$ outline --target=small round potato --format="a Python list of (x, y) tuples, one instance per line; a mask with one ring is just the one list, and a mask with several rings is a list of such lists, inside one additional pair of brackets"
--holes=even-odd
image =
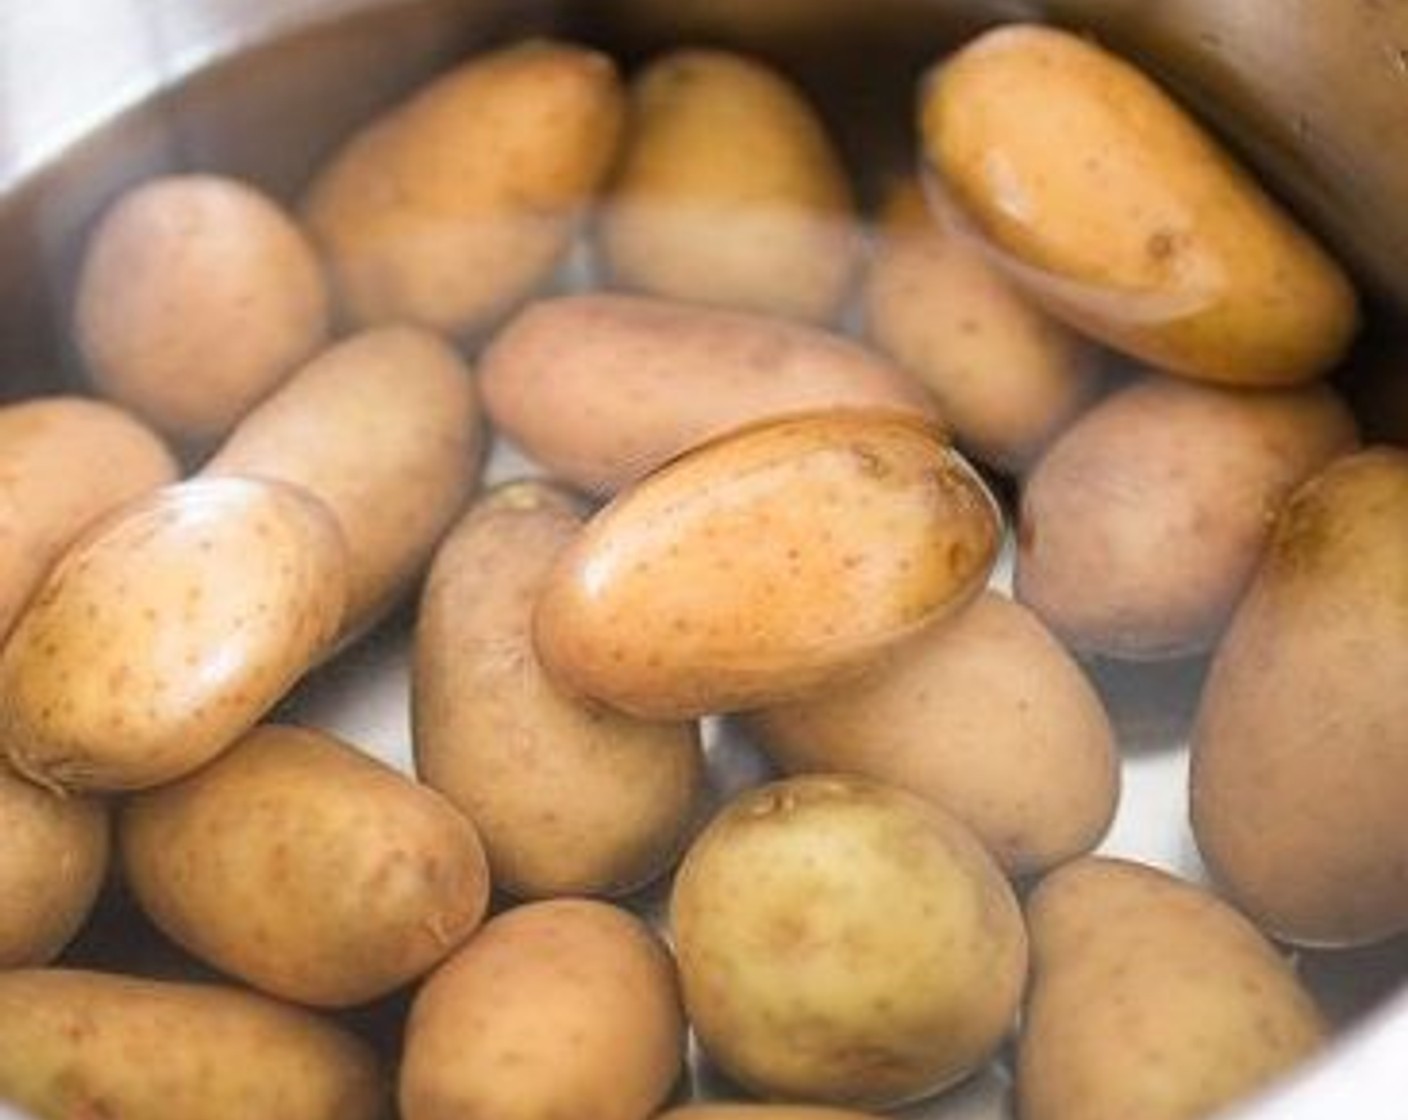
[(656, 1120), (881, 1120), (881, 1118), (865, 1113), (822, 1106), (754, 1103), (702, 1103), (678, 1107), (661, 1114)]

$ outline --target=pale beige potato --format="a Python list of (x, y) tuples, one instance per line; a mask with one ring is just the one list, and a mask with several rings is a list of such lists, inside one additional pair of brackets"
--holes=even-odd
[(1103, 704), (1081, 668), (1029, 610), (991, 591), (876, 664), (857, 680), (835, 684), (811, 696), (750, 713), (749, 720), (771, 759), (788, 773), (841, 772), (864, 775), (908, 790), (942, 807), (969, 827), (1010, 876), (1038, 873), (1094, 848), (1106, 833), (1116, 808), (1120, 785), (1117, 743)]
[(887, 408), (932, 417), (935, 407), (915, 379), (871, 351), (837, 335), (774, 318), (642, 297), (592, 293), (538, 301), (523, 310), (498, 333), (482, 355), (479, 369), (485, 406), (496, 427), (556, 476), (584, 490), (610, 495), (692, 446), (753, 421), (798, 412), (832, 407)]
[(126, 501), (175, 480), (178, 467), (162, 441), (138, 420), (108, 403), (76, 397), (39, 398), (0, 408), (0, 551), (0, 638), (8, 632), (36, 587), (67, 546), (95, 519)]
[(1093, 398), (1100, 378), (1095, 350), (1017, 290), (976, 244), (953, 228), (945, 228), (929, 210), (917, 179), (898, 180), (886, 195), (878, 221), (876, 250), (863, 286), (865, 330), (873, 344), (919, 380), (933, 394), (957, 444), (982, 461), (1009, 472), (1020, 472)]
[(1208, 892), (1158, 870), (1122, 860), (1091, 857), (1054, 871), (1027, 902), (1032, 951), (1032, 982), (1024, 1013), (1016, 1069), (1017, 1111), (1026, 1120), (1201, 1120), (1250, 1095), (1312, 1056), (1325, 1041), (1326, 1025), (1286, 959), (1240, 913)]
[(675, 879), (669, 913), (687, 1014), (704, 1051), (734, 1080), (762, 1097), (885, 1109), (928, 1095), (968, 1075), (991, 1056), (1013, 1023), (1028, 966), (1026, 936), (1017, 902), (1000, 869), (968, 829), (944, 811), (902, 790), (856, 776), (810, 774), (748, 790), (729, 803), (692, 845)]
[(252, 726), (329, 648), (343, 617), (347, 583), (346, 548), (335, 521), (325, 507), (301, 489), (270, 481), (229, 478), (188, 481), (163, 488), (126, 505), (87, 531), (46, 578), (0, 654), (0, 747), (22, 775), (60, 791), (109, 791), (138, 789), (172, 780), (209, 761)]
[(550, 677), (568, 690), (646, 719), (682, 719), (783, 701), (856, 672), (885, 650), (976, 596), (989, 574), (1002, 532), (999, 509), (974, 471), (927, 426), (906, 415), (838, 410), (757, 425), (697, 448), (646, 479), (593, 517), (546, 576), (534, 614), (534, 646)]
[(666, 1099), (681, 1068), (686, 1036), (674, 968), (668, 951), (636, 916), (605, 903), (580, 898), (528, 903), (497, 916), (423, 985), (411, 1008), (399, 1081), (399, 1103), (403, 1120), (462, 1120), (475, 1115), (503, 1120), (538, 1120), (575, 1115), (600, 1120), (647, 1120)]
[(657, 1120), (880, 1120), (871, 1114), (823, 1106), (778, 1104), (772, 1103), (738, 1103), (729, 1102), (693, 1104), (679, 1107), (660, 1114)]
[(1251, 578), (1276, 516), (1292, 489), (1332, 459), (1358, 445), (1354, 419), (1338, 396), (1324, 384), (1253, 392), (1154, 376), (1147, 376), (1100, 402), (1060, 436), (1027, 476), (1022, 494), (1015, 577), (1015, 596), (1034, 610), (1068, 645), (1083, 653), (1139, 660), (1198, 654), (1212, 648)]
[(1340, 459), (1298, 490), (1286, 506), (1254, 581), (1219, 648), (1205, 687), (1192, 741), (1191, 818), (1198, 845), (1210, 870), (1229, 897), (1274, 937), (1302, 944), (1340, 946), (1372, 943), (1408, 930), (1408, 838), (1402, 825), (1408, 810), (1408, 469), (1408, 451), (1379, 447)]
[(329, 295), (322, 267), (309, 240), (283, 207), (248, 183), (213, 175), (178, 175), (152, 179), (123, 194), (103, 216), (86, 245), (75, 296), (74, 335), (94, 386), (168, 434), (198, 443), (216, 439), (325, 343), (329, 329)]
[(475, 56), (441, 76), (355, 134), (317, 174), (304, 196), (303, 217), (327, 260), (343, 318), (357, 326), (407, 322), (459, 335), (474, 332), (501, 316), (548, 278), (569, 246), (584, 213), (615, 159), (625, 111), (625, 97), (611, 59), (597, 51), (568, 43), (537, 39)]
[(169, 982), (58, 968), (0, 973), (0, 1099), (27, 1110), (38, 1120), (73, 1120), (108, 1117), (124, 1120), (253, 1120), (383, 1120), (390, 1112), (385, 1076), (370, 1049), (352, 1034), (309, 1013), (258, 995), (219, 985)]
[(1210, 136), (1150, 79), (1088, 38), (1049, 27), (1017, 25), (989, 31), (940, 64), (925, 84), (920, 117), (924, 152), (950, 200), (992, 245), (1008, 276), (1049, 311), (1098, 340), (1161, 368), (1196, 379), (1245, 386), (1287, 385), (1310, 380), (1337, 364), (1359, 326), (1355, 293), (1341, 267)]
[(631, 81), (630, 126), (598, 223), (599, 249), (611, 282), (628, 289), (679, 299), (823, 323), (835, 320), (849, 294), (860, 244), (849, 176), (819, 116), (800, 89), (778, 71), (746, 55), (692, 47), (656, 57)]
[(704, 766), (697, 723), (644, 723), (565, 696), (546, 679), (532, 646), (531, 619), (541, 585), (555, 559), (582, 528), (579, 514), (565, 494), (543, 483), (519, 480), (491, 492), (472, 507), (438, 551), (422, 596), (415, 634), (411, 712), (416, 770), (421, 779), (465, 810), (483, 838), (495, 887), (521, 897), (624, 894), (661, 875), (677, 856), (704, 795)]
[(337, 519), (348, 544), (350, 587), (344, 632), (352, 634), (375, 622), (424, 570), (435, 547), (468, 500), (479, 478), (485, 441), (479, 405), (470, 370), (449, 345), (433, 333), (412, 327), (388, 327), (358, 333), (323, 352), (241, 422), (201, 472), (207, 475), (246, 475), (267, 477), (301, 485), (324, 502)]

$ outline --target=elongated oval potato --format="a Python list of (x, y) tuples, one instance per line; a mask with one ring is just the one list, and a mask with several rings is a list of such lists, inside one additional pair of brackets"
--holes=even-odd
[(124, 502), (175, 480), (178, 469), (168, 449), (154, 433), (122, 410), (102, 402), (75, 397), (30, 400), (0, 408), (0, 460), (6, 465), (0, 479), (0, 638), (8, 632), (35, 588), (66, 547), (95, 519)]
[(1301, 383), (1329, 370), (1343, 354), (1357, 327), (1356, 296), (1341, 269), (1176, 103), (1133, 67), (1082, 37), (1044, 26), (1012, 26), (988, 32), (945, 61), (930, 78), (921, 107), (924, 150), (948, 197), (993, 245), (1009, 276), (1054, 314), (1109, 345), (1167, 370), (1199, 379), (1249, 387)]
[(1094, 848), (1109, 826), (1118, 800), (1119, 776), (1115, 737), (1100, 699), (1078, 666), (1032, 613), (1000, 594), (987, 591), (952, 617), (933, 627), (855, 680), (836, 684), (816, 694), (749, 714), (769, 756), (789, 773), (854, 772), (909, 790), (944, 808), (973, 830), (1010, 876), (1039, 872)]
[(757, 425), (697, 448), (645, 480), (597, 514), (560, 557), (543, 585), (534, 618), (535, 647), (548, 672), (568, 689), (644, 718), (679, 719), (779, 702), (855, 672), (877, 654), (972, 598), (986, 580), (1002, 533), (997, 505), (973, 470), (925, 425), (897, 414), (837, 411)]
[(1020, 293), (971, 241), (955, 230), (943, 228), (929, 210), (917, 179), (902, 179), (889, 193), (880, 214), (876, 253), (863, 286), (866, 332), (876, 346), (912, 374), (933, 394), (956, 442), (977, 458), (1003, 470), (1019, 471), (1087, 404), (1097, 387), (1098, 369), (1092, 348)]
[(0, 1099), (25, 1109), (39, 1120), (72, 1120), (79, 1117), (120, 1117), (124, 1120), (251, 1120), (252, 1116), (286, 1120), (380, 1120), (389, 1114), (384, 1076), (370, 1050), (353, 1035), (309, 1013), (248, 992), (215, 985), (168, 982), (65, 969), (0, 972)]
[(679, 50), (655, 59), (632, 81), (630, 101), (631, 124), (598, 226), (602, 255), (612, 280), (623, 287), (667, 297), (821, 322), (834, 320), (847, 296), (859, 246), (853, 198), (846, 171), (818, 115), (801, 92), (781, 74), (745, 55), (696, 48)]
[(327, 649), (343, 617), (347, 583), (346, 549), (332, 514), (305, 491), (272, 481), (225, 478), (176, 483), (130, 503), (91, 529), (51, 572), (0, 653), (0, 745), (16, 769), (41, 784), (67, 790), (129, 790), (167, 782), (209, 761), (253, 725)]
[(932, 417), (933, 405), (915, 381), (893, 365), (842, 337), (771, 318), (640, 297), (594, 294), (539, 301), (523, 310), (495, 338), (481, 357), (480, 378), (486, 407), (496, 426), (556, 476), (584, 490), (612, 494), (693, 445), (748, 423), (785, 414), (833, 407), (888, 408)]
[(356, 134), (315, 177), (304, 200), (303, 216), (329, 262), (343, 316), (358, 326), (407, 321), (454, 334), (473, 332), (503, 314), (548, 276), (568, 247), (584, 209), (614, 162), (626, 101), (613, 65), (607, 55), (575, 45), (540, 39), (479, 55), (439, 78)]
[(659, 1115), (658, 1120), (880, 1120), (871, 1114), (823, 1106), (758, 1103), (743, 1103), (725, 1102), (692, 1104), (672, 1109)]
[(209, 174), (155, 178), (126, 193), (103, 217), (87, 245), (75, 297), (75, 337), (95, 386), (162, 430), (200, 443), (218, 438), (324, 343), (329, 329), (329, 296), (322, 268), (311, 243), (282, 207), (249, 184)]
[(491, 919), (481, 932), (428, 980), (416, 997), (408, 1020), (398, 1098), (403, 1120), (454, 1120), (475, 1115), (499, 1120), (536, 1120), (549, 1116), (588, 1116), (596, 1120), (647, 1120), (664, 1100), (681, 1068), (685, 1036), (673, 965), (667, 951), (639, 918), (607, 904), (578, 898), (528, 903)]
[(1408, 452), (1382, 446), (1337, 461), (1295, 493), (1283, 512), (1262, 564), (1217, 653), (1202, 698), (1192, 744), (1191, 813), (1195, 835), (1208, 866), (1230, 897), (1261, 926), (1279, 938), (1303, 944), (1339, 946), (1374, 942), (1408, 930), (1408, 836), (1401, 825), (1408, 811), (1408, 468)]
[(1289, 965), (1241, 914), (1209, 893), (1155, 869), (1120, 860), (1091, 857), (1060, 868), (1045, 879), (1028, 902), (1027, 915), (1033, 951), (1033, 976), (1019, 1044), (1016, 1081), (1018, 1113), (1029, 1120), (1200, 1120), (1249, 1095), (1311, 1056), (1321, 1046), (1327, 1031), (1318, 1010)]
[(678, 853), (703, 795), (704, 771), (698, 728), (694, 723), (651, 723), (636, 721), (562, 695), (546, 678), (532, 646), (531, 620), (540, 587), (556, 557), (581, 529), (581, 520), (568, 497), (544, 484), (522, 480), (491, 492), (469, 512), (438, 551), (421, 602), (416, 631), (412, 700), (412, 727), (417, 773), (472, 817), (483, 839), (496, 887), (522, 897), (627, 893), (664, 872)]
[(471, 373), (452, 348), (431, 332), (409, 327), (389, 327), (361, 333), (321, 353), (241, 423), (202, 472), (207, 475), (235, 474), (268, 477), (301, 485), (324, 502), (339, 522), (349, 547), (350, 587), (344, 632), (352, 633), (374, 622), (427, 564), (435, 546), (469, 498), (480, 473), (484, 437)]
[(1100, 402), (1060, 436), (1029, 474), (1022, 494), (1015, 581), (1016, 595), (1077, 651), (1131, 659), (1155, 659), (1201, 653), (1212, 647), (1252, 576), (1278, 510), (1296, 486), (1337, 455), (1358, 443), (1353, 418), (1334, 392), (1322, 384), (1279, 390), (1241, 391), (1154, 376), (1143, 379)]

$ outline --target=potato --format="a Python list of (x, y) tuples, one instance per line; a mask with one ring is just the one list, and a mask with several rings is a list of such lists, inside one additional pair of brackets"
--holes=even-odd
[(821, 121), (800, 90), (778, 72), (746, 56), (718, 50), (684, 49), (656, 58), (638, 74), (631, 86), (631, 127), (599, 222), (600, 253), (612, 281), (623, 287), (662, 296), (822, 322), (835, 320), (849, 292), (859, 243), (848, 175)]
[(580, 529), (580, 520), (569, 499), (545, 484), (521, 480), (490, 493), (469, 512), (438, 552), (421, 601), (416, 631), (412, 700), (412, 723), (417, 773), (473, 818), (484, 841), (495, 886), (521, 897), (627, 893), (664, 872), (678, 853), (703, 794), (704, 769), (697, 724), (638, 722), (561, 695), (545, 678), (532, 647), (531, 619), (539, 588), (556, 557)]
[(661, 1114), (656, 1120), (879, 1120), (869, 1114), (823, 1106), (749, 1103), (708, 1103), (682, 1106)]
[(86, 918), (103, 883), (109, 859), (109, 816), (104, 802), (84, 797), (60, 797), (23, 779), (0, 763), (0, 865), (0, 970), (48, 963), (67, 944)]
[(668, 953), (644, 924), (623, 910), (592, 900), (564, 899), (526, 904), (496, 917), (422, 987), (410, 1011), (398, 1099), (404, 1120), (457, 1120), (475, 1115), (503, 1120), (545, 1120), (549, 1117), (581, 1116), (599, 1120), (646, 1120), (664, 1100), (681, 1068), (685, 1037), (674, 972)]
[(390, 327), (361, 333), (325, 351), (243, 421), (204, 469), (206, 475), (240, 474), (268, 477), (302, 485), (325, 503), (338, 520), (349, 547), (350, 583), (345, 632), (355, 632), (375, 621), (419, 573), (473, 490), (481, 467), (483, 435), (476, 395), (468, 369), (450, 347), (432, 333), (409, 327)]
[(513, 307), (550, 274), (569, 244), (585, 207), (613, 164), (624, 115), (624, 96), (612, 63), (606, 55), (571, 44), (542, 40), (522, 43), (475, 57), (445, 74), (353, 136), (312, 181), (302, 208), (310, 229), (328, 259), (343, 316), (357, 326), (407, 321), (458, 335), (475, 332)]
[(690, 849), (675, 880), (669, 912), (687, 1013), (704, 1049), (728, 1075), (753, 1092), (770, 1097), (886, 1108), (929, 1094), (968, 1074), (993, 1052), (1013, 1021), (1026, 973), (1026, 938), (1017, 903), (999, 868), (965, 827), (943, 811), (903, 791), (855, 776), (820, 775), (795, 778), (746, 791), (725, 807)]
[(841, 771), (864, 775), (904, 788), (944, 808), (969, 827), (1011, 876), (1039, 872), (1094, 848), (1109, 826), (1118, 798), (1119, 776), (1115, 737), (1099, 697), (1074, 661), (1029, 611), (999, 594), (986, 592), (973, 603), (908, 644), (858, 680), (836, 684), (815, 695), (752, 713), (749, 724), (759, 733), (769, 756), (788, 773)]
[(7, 633), (46, 572), (81, 531), (102, 514), (128, 500), (174, 480), (178, 471), (169, 451), (144, 425), (111, 405), (74, 396), (32, 400), (0, 408), (0, 458), (6, 466), (0, 480), (0, 639)]
[(388, 1114), (383, 1076), (370, 1050), (351, 1034), (308, 1013), (251, 993), (214, 985), (156, 981), (66, 969), (0, 972), (0, 1098), (27, 1110), (40, 1120), (111, 1117), (123, 1120), (251, 1120), (254, 1116), (287, 1120), (379, 1120)]
[(479, 372), (486, 408), (495, 425), (556, 476), (582, 489), (607, 494), (623, 488), (689, 447), (750, 422), (785, 414), (831, 407), (888, 408), (932, 417), (933, 407), (913, 379), (875, 354), (841, 337), (771, 318), (626, 295), (583, 295), (540, 301), (525, 309), (499, 333), (483, 354)]
[(929, 80), (922, 104), (923, 147), (950, 200), (996, 249), (1008, 275), (1052, 313), (1118, 350), (1191, 378), (1243, 386), (1289, 385), (1312, 379), (1337, 363), (1357, 329), (1356, 296), (1341, 269), (1211, 138), (1147, 77), (1085, 38), (1048, 27), (1018, 26), (991, 30), (945, 61)]
[(74, 328), (76, 341), (94, 385), (165, 432), (197, 443), (216, 439), (323, 344), (329, 329), (329, 295), (319, 260), (305, 235), (277, 203), (246, 183), (211, 175), (182, 175), (153, 179), (124, 194), (105, 214), (87, 244), (75, 295)]
[(1101, 402), (1062, 434), (1030, 473), (1022, 495), (1015, 580), (1016, 595), (1077, 651), (1121, 658), (1155, 659), (1200, 653), (1212, 647), (1250, 579), (1276, 513), (1293, 488), (1335, 456), (1356, 446), (1355, 423), (1339, 398), (1323, 386), (1249, 392), (1149, 376)]
[(1408, 451), (1377, 447), (1338, 461), (1296, 492), (1283, 512), (1269, 548), (1213, 662), (1201, 702), (1192, 743), (1191, 815), (1198, 844), (1211, 871), (1236, 904), (1276, 937), (1303, 944), (1339, 946), (1374, 942), (1408, 930), (1408, 840), (1402, 826), (1408, 807), (1408, 545)]
[(0, 746), (20, 773), (43, 785), (65, 790), (128, 790), (170, 781), (208, 761), (234, 741), (283, 695), (327, 648), (342, 619), (347, 584), (345, 544), (329, 511), (304, 491), (276, 482), (228, 478), (177, 483), (130, 503), (86, 533), (49, 575), (0, 654)]
[(998, 509), (976, 474), (926, 426), (899, 414), (835, 411), (757, 425), (696, 449), (653, 475), (600, 512), (564, 551), (545, 580), (534, 615), (535, 648), (548, 673), (568, 689), (646, 719), (681, 719), (783, 701), (856, 671), (881, 651), (971, 599), (986, 580), (1002, 533)]
[(1311, 1055), (1322, 1043), (1326, 1029), (1314, 1004), (1288, 965), (1242, 916), (1214, 896), (1162, 872), (1120, 860), (1089, 857), (1053, 872), (1029, 900), (1027, 914), (1032, 942), (1033, 980), (1023, 1020), (1016, 1073), (1017, 1111), (1027, 1120), (1197, 1120), (1249, 1095)]
[(932, 392), (959, 445), (983, 461), (1006, 471), (1020, 471), (1088, 402), (1096, 389), (1098, 370), (1093, 349), (1022, 296), (972, 242), (953, 230), (945, 230), (930, 213), (917, 179), (903, 179), (888, 192), (880, 217), (876, 253), (864, 285), (865, 331), (877, 347), (918, 378)]

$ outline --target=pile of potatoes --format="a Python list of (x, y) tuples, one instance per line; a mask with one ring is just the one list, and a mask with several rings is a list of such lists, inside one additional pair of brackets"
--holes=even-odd
[[(528, 41), (471, 58), (347, 138), (291, 209), (233, 178), (197, 173), (138, 184), (91, 230), (74, 298), (74, 335), (98, 399), (50, 398), (0, 408), (0, 1098), (41, 1118), (524, 1120), (860, 1120), (961, 1083), (1015, 1038), (1013, 1106), (1022, 1120), (1194, 1120), (1253, 1093), (1321, 1048), (1327, 1023), (1280, 946), (1364, 946), (1408, 930), (1408, 450), (1360, 446), (1356, 420), (1331, 383), (1360, 325), (1356, 292), (1328, 254), (1153, 82), (1090, 41), (1047, 27), (993, 29), (937, 63), (920, 90), (914, 174), (886, 186), (867, 225), (851, 176), (803, 93), (760, 60), (699, 48), (652, 59), (627, 83), (606, 55), (568, 42)], [(1190, 820), (1212, 887), (1096, 853), (1120, 798), (1120, 747), (1089, 665), (1211, 657), (1192, 741)], [(322, 730), (289, 724), (278, 707), (307, 675), (344, 656), (406, 600), (416, 605), (409, 697), (413, 777)], [(79, 969), (63, 955), (106, 884), (114, 880), (205, 981)], [(775, 776), (726, 796), (704, 747), (721, 717), (758, 747)], [(693, 1104), (684, 1071), (689, 1031), (737, 1099)], [(390, 1052), (359, 1037), (357, 1010), (386, 999), (409, 1007)], [(535, 470), (486, 486), (490, 445), (515, 447)], [(590, 253), (596, 291), (559, 290), (573, 249)], [(1014, 539), (1011, 595), (997, 561)], [(663, 933), (640, 917), (661, 902)]]

